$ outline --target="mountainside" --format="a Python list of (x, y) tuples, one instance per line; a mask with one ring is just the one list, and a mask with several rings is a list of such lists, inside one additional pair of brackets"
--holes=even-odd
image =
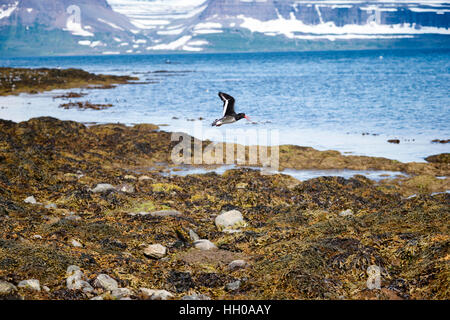
[(218, 51), (255, 51), (349, 49), (388, 47), (449, 47), (450, 23), (450, 2), (440, 1), (385, 1), (325, 0), (321, 1), (263, 0), (59, 0), (0, 0), (0, 51), (6, 55), (41, 54), (134, 54), (171, 51), (213, 52)]

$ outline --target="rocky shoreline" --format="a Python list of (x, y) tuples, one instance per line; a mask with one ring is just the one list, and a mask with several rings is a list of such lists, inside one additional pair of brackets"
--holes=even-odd
[[(342, 155), (336, 151), (318, 151), (308, 147), (280, 146), (280, 167), (296, 169), (331, 169), (388, 170), (406, 172), (409, 176), (375, 182), (361, 176), (346, 179), (339, 177), (322, 177), (301, 182), (285, 174), (263, 175), (258, 171), (246, 168), (229, 169), (222, 175), (210, 173), (200, 175), (168, 176), (160, 172), (171, 166), (170, 153), (177, 142), (171, 141), (171, 135), (148, 123), (129, 127), (118, 124), (85, 126), (79, 123), (44, 117), (18, 123), (0, 120), (0, 299), (320, 299), (449, 299), (448, 247), (449, 243), (449, 154), (433, 156), (428, 163), (406, 163), (380, 158)], [(372, 290), (367, 287), (367, 270), (372, 264), (381, 268), (381, 288)]]
[(85, 88), (109, 89), (118, 84), (124, 84), (135, 83), (131, 81), (140, 80), (136, 77), (95, 74), (79, 69), (56, 69), (42, 68), (38, 69), (20, 68), (10, 68), (0, 67), (0, 96), (15, 95), (22, 93), (36, 94), (45, 91), (60, 89)]

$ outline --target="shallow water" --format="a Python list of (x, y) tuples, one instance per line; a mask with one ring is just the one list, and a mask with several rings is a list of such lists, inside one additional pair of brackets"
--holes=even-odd
[[(325, 176), (336, 176), (348, 179), (357, 175), (362, 175), (372, 180), (377, 181), (385, 179), (393, 179), (401, 177), (408, 177), (405, 173), (394, 171), (370, 170), (350, 170), (346, 169), (338, 170), (306, 170), (284, 169), (286, 170), (273, 172), (271, 173), (279, 173), (289, 175), (300, 181), (304, 181), (315, 178)], [(178, 167), (173, 168), (168, 172), (163, 172), (162, 175), (167, 175), (184, 176), (192, 174), (205, 174), (210, 172), (214, 172), (221, 175), (227, 170), (239, 168), (234, 165), (225, 165), (220, 167), (210, 168), (194, 167), (190, 166)], [(256, 170), (261, 170), (261, 168), (255, 167), (247, 167)]]
[[(236, 129), (277, 130), (280, 139), (274, 143), (310, 146), (320, 150), (337, 150), (346, 154), (380, 156), (403, 161), (423, 161), (426, 156), (450, 151), (450, 145), (430, 143), (434, 139), (448, 139), (450, 135), (450, 50), (414, 50), (374, 51), (235, 54), (211, 54), (31, 58), (0, 59), (0, 65), (20, 67), (75, 67), (98, 73), (137, 75), (142, 80), (156, 83), (133, 85), (122, 85), (110, 90), (86, 90), (90, 95), (73, 101), (90, 101), (94, 103), (112, 103), (114, 107), (104, 110), (65, 110), (57, 107), (63, 100), (53, 99), (51, 93), (13, 97), (0, 97), (0, 118), (20, 121), (39, 116), (52, 116), (65, 120), (74, 120), (82, 122), (145, 123), (168, 124), (163, 130), (186, 132), (202, 139), (233, 141), (237, 136), (251, 136), (250, 130), (244, 134)], [(212, 129), (209, 124), (221, 115), (222, 104), (217, 95), (218, 90), (226, 92), (236, 97), (236, 109), (246, 113), (257, 125), (242, 120), (235, 124)], [(400, 139), (400, 144), (389, 144), (387, 139)], [(201, 117), (206, 120), (186, 121)], [(271, 143), (258, 140), (259, 144)]]

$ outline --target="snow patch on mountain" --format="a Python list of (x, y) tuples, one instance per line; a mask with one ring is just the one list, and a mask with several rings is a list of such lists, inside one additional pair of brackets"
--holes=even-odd
[(17, 1), (11, 4), (7, 4), (0, 6), (0, 19), (6, 18), (10, 16), (14, 10), (16, 10), (18, 6), (19, 2)]
[(68, 19), (66, 24), (66, 28), (63, 30), (71, 32), (74, 36), (75, 35), (87, 37), (93, 37), (94, 35), (93, 33), (86, 30), (82, 27), (81, 23), (78, 22), (71, 19)]

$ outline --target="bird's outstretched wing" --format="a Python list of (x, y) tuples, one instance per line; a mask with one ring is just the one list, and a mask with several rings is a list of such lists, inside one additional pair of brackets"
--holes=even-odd
[(225, 93), (219, 92), (219, 94), (218, 94), (220, 98), (224, 103), (223, 108), (223, 117), (227, 115), (231, 115), (235, 114), (234, 108), (235, 100), (233, 97)]

